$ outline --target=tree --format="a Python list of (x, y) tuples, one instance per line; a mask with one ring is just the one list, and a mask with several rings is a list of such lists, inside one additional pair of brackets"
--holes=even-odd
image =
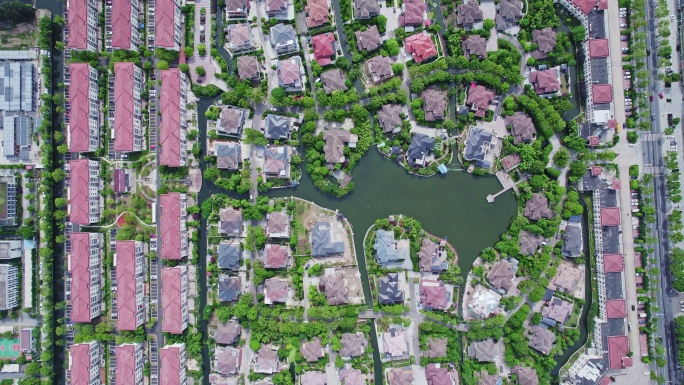
[(555, 165), (562, 168), (566, 167), (569, 161), (570, 157), (568, 151), (564, 148), (560, 148), (554, 155), (553, 160)]
[(189, 72), (189, 65), (185, 63), (181, 63), (180, 65), (179, 63), (179, 68), (183, 73), (188, 74)]
[(494, 28), (495, 27), (495, 23), (493, 20), (489, 19), (485, 19), (483, 25), (483, 29), (487, 30), (488, 31)]
[(572, 28), (572, 31), (571, 29), (573, 39), (575, 42), (580, 43), (584, 41), (586, 37), (586, 30), (582, 25), (578, 25), (578, 26)]
[(8, 22), (14, 25), (30, 21), (34, 19), (35, 13), (32, 6), (30, 4), (26, 4), (16, 0), (7, 2), (0, 3), (0, 22)]
[(245, 143), (250, 144), (254, 144), (260, 146), (265, 146), (268, 142), (265, 137), (265, 135), (261, 132), (247, 127), (244, 131)]
[(396, 39), (392, 38), (389, 38), (385, 43), (385, 48), (390, 56), (396, 56), (400, 53), (399, 45)]
[(169, 64), (168, 62), (164, 60), (161, 60), (157, 62), (157, 69), (162, 70), (168, 70), (169, 68)]
[(200, 65), (201, 66), (197, 66), (195, 70), (197, 74), (197, 75), (201, 76), (205, 76), (206, 75), (206, 71), (204, 67)]
[(627, 141), (630, 143), (636, 143), (638, 139), (638, 133), (635, 131), (631, 131), (627, 132)]

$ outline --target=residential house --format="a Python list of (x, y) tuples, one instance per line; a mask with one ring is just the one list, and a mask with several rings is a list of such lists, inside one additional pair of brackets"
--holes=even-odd
[(543, 236), (526, 231), (522, 231), (519, 235), (518, 242), (519, 249), (521, 254), (529, 256), (534, 254), (543, 243)]
[[(81, 225), (90, 225), (99, 222), (101, 218), (100, 170), (98, 161), (85, 158), (69, 161), (67, 192), (69, 202), (68, 209), (69, 217), (68, 222)], [(12, 183), (3, 183), (0, 187), (4, 187), (7, 192), (9, 202), (16, 204), (16, 195), (9, 194), (14, 186)], [(16, 214), (8, 211), (8, 214)]]
[(568, 320), (573, 310), (573, 304), (554, 296), (547, 304), (547, 306), (543, 307), (541, 313), (543, 317), (543, 323), (553, 327), (557, 324), (565, 324)]
[(490, 289), (486, 288), (481, 285), (477, 285), (475, 288), (468, 304), (468, 309), (471, 314), (481, 319), (486, 319), (499, 308), (501, 297), (501, 295)]
[(301, 382), (301, 385), (327, 385), (327, 373), (322, 372), (318, 371), (307, 371), (302, 373), (300, 378)]
[(366, 70), (368, 76), (373, 84), (377, 84), (385, 81), (393, 77), (394, 75), (392, 68), (392, 64), (389, 58), (379, 55), (381, 56), (375, 56), (365, 62), (364, 66)]
[(217, 346), (214, 351), (214, 357), (213, 368), (215, 372), (225, 376), (233, 376), (239, 374), (240, 365), (242, 358), (242, 349), (228, 346)]
[(340, 340), (342, 347), (338, 352), (341, 357), (347, 359), (360, 356), (364, 353), (368, 345), (368, 342), (364, 334), (360, 332), (354, 333), (344, 333)]
[(143, 378), (145, 363), (146, 362), (143, 350), (142, 344), (138, 342), (139, 343), (126, 343), (116, 346), (114, 353), (116, 364), (115, 370), (116, 376), (116, 385), (133, 385), (143, 383)]
[(522, 157), (516, 153), (512, 153), (500, 159), (501, 166), (506, 173), (508, 173), (517, 168), (522, 162)]
[(113, 127), (114, 143), (114, 151), (119, 153), (126, 152), (141, 151), (143, 144), (142, 109), (142, 101), (141, 96), (142, 88), (145, 78), (142, 69), (129, 62), (116, 62), (114, 66), (114, 123)]
[(437, 57), (438, 53), (437, 49), (431, 36), (428, 32), (424, 31), (405, 38), (405, 48), (406, 52), (411, 54), (415, 62), (419, 64), (432, 58)]
[(416, 133), (412, 137), (412, 139), (406, 154), (406, 160), (409, 166), (413, 168), (427, 167), (434, 158), (435, 139), (424, 134)]
[(542, 193), (533, 193), (531, 199), (527, 201), (523, 214), (528, 218), (533, 221), (537, 221), (543, 218), (548, 219), (553, 218), (553, 210), (550, 208), (548, 198)]
[[(555, 289), (557, 291), (572, 295), (576, 289), (580, 288), (583, 280), (584, 272), (573, 264), (569, 262), (565, 262), (560, 265), (557, 271), (558, 271), (555, 277), (552, 281), (552, 285)], [(605, 255), (604, 260), (605, 262)]]
[(267, 180), (274, 179), (284, 179), (289, 180), (290, 176), (290, 155), (291, 147), (286, 145), (282, 146), (270, 146), (265, 149), (265, 159), (263, 171)]
[(304, 359), (308, 362), (317, 362), (321, 358), (325, 356), (324, 348), (319, 337), (315, 337), (310, 341), (304, 342), (300, 347), (300, 352)]
[(65, 115), (65, 122), (68, 126), (66, 142), (69, 152), (93, 152), (99, 149), (100, 110), (99, 89), (98, 82), (99, 76), (97, 70), (86, 63), (69, 63), (68, 68), (68, 96), (69, 102), (68, 109)]
[(487, 57), (486, 46), (487, 42), (486, 39), (478, 35), (469, 35), (462, 41), (461, 45), (465, 58), (469, 60), (473, 57), (480, 59), (484, 59)]
[(380, 8), (378, 2), (375, 0), (353, 0), (353, 16), (355, 19), (359, 19), (363, 20), (372, 18), (380, 15)]
[(232, 318), (225, 322), (219, 321), (214, 335), (214, 339), (216, 343), (226, 345), (233, 345), (237, 344), (240, 338), (241, 334), (242, 328), (237, 318)]
[(66, 3), (67, 8), (65, 14), (66, 21), (65, 38), (66, 48), (76, 50), (88, 50), (97, 52), (99, 49), (99, 38), (100, 34), (99, 27), (99, 13), (97, 1), (79, 0), (68, 0)]
[(218, 278), (218, 295), (217, 295), (219, 302), (230, 302), (237, 301), (241, 295), (241, 291), (242, 283), (240, 277), (234, 276), (230, 276), (226, 274), (220, 274)]
[(277, 354), (278, 348), (273, 345), (262, 345), (255, 356), (254, 361), (254, 365), (253, 369), (255, 373), (268, 374), (273, 374), (279, 371), (280, 367), (280, 362)]
[(328, 304), (332, 306), (339, 305), (344, 305), (349, 303), (347, 284), (346, 279), (341, 272), (336, 272), (332, 274), (326, 274), (320, 278), (319, 285), (319, 290), (324, 293)]
[(330, 22), (328, 7), (328, 3), (327, 0), (307, 0), (306, 2), (305, 11), (307, 15), (306, 20), (306, 24), (308, 28), (315, 28), (320, 27)]
[(89, 342), (74, 344), (68, 347), (68, 356), (67, 361), (69, 377), (69, 383), (72, 385), (98, 385), (102, 384), (101, 370), (102, 352), (98, 340)]
[(490, 375), (486, 369), (474, 373), (475, 377), (477, 381), (476, 384), (479, 385), (501, 385), (502, 383), (501, 377), (497, 374), (492, 374)]
[(534, 71), (529, 74), (530, 83), (534, 86), (535, 91), (538, 95), (551, 96), (559, 93), (560, 89), (560, 83), (558, 69), (547, 69), (549, 70)]
[[(358, 47), (359, 51), (371, 52), (379, 48), (382, 44), (382, 38), (376, 25), (372, 25), (366, 27), (365, 31), (358, 30), (354, 32), (356, 39), (357, 49)], [(369, 0), (362, 0), (367, 2)]]
[(162, 331), (173, 334), (182, 334), (187, 327), (189, 322), (188, 299), (188, 273), (186, 265), (178, 265), (180, 266), (162, 268), (161, 272), (162, 290), (161, 306), (162, 308)]
[(506, 125), (510, 127), (511, 133), (514, 139), (514, 144), (529, 143), (533, 141), (536, 133), (534, 125), (531, 118), (525, 112), (516, 112), (511, 116), (506, 117)]
[(250, 5), (248, 0), (225, 0), (225, 5), (226, 19), (242, 19), (247, 18), (249, 13)]
[(390, 273), (385, 277), (379, 278), (379, 305), (388, 305), (403, 304), (405, 299), (405, 293), (400, 287), (398, 273)]
[[(71, 308), (71, 317), (70, 322), (88, 323), (101, 314), (102, 307), (101, 274), (101, 257), (102, 235), (98, 233), (92, 233), (76, 232), (69, 235), (71, 250), (67, 258), (69, 276), (67, 278), (68, 290), (70, 294), (69, 300)], [(11, 308), (16, 301), (12, 301), (12, 297), (6, 294), (5, 308)], [(6, 270), (8, 274), (8, 287), (12, 276), (16, 276), (16, 271), (10, 268)], [(5, 293), (13, 293), (7, 289)]]
[(287, 268), (289, 263), (290, 257), (290, 251), (289, 247), (277, 244), (266, 243), (264, 251), (264, 267), (267, 269), (282, 269)]
[(253, 56), (244, 55), (237, 58), (237, 70), (239, 79), (242, 80), (259, 81), (261, 80), (259, 64), (257, 57)]
[(427, 6), (423, 0), (409, 0), (402, 3), (402, 13), (399, 17), (399, 25), (406, 27), (419, 27), (423, 25), (423, 21), (425, 18), (425, 14)]
[(448, 263), (446, 260), (446, 250), (440, 250), (439, 245), (427, 237), (424, 237), (422, 241), (418, 256), (420, 268), (420, 271), (425, 272), (435, 272), (439, 273), (448, 269)]
[(447, 357), (447, 346), (448, 342), (447, 338), (440, 338), (428, 336), (427, 339), (427, 350), (421, 355), (431, 358), (440, 358)]
[(274, 211), (267, 213), (266, 218), (267, 219), (266, 232), (269, 238), (290, 238), (290, 226), (289, 217), (286, 211)]
[(407, 334), (405, 330), (396, 328), (398, 326), (390, 326), (388, 331), (382, 333), (382, 357), (385, 358), (394, 360), (407, 359), (409, 355), (409, 343)]
[(229, 235), (235, 237), (240, 237), (242, 233), (243, 227), (243, 218), (241, 210), (231, 207), (221, 208), (219, 215), (219, 234)]
[(299, 46), (297, 34), (292, 25), (280, 23), (270, 28), (270, 41), (278, 56), (294, 53), (299, 51)]
[(266, 138), (270, 140), (286, 140), (289, 138), (292, 127), (290, 117), (278, 115), (270, 114), (266, 116), (264, 123), (264, 133)]
[(346, 85), (346, 79), (344, 73), (339, 69), (333, 69), (322, 73), (320, 77), (323, 88), (326, 94), (330, 95), (335, 91), (345, 91), (349, 88)]
[(239, 271), (241, 264), (241, 259), (242, 255), (241, 244), (237, 241), (230, 242), (222, 242), (218, 245), (217, 252), (217, 265), (219, 269), (226, 269), (234, 271)]
[(240, 169), (240, 164), (242, 160), (241, 151), (241, 145), (236, 142), (214, 142), (214, 149), (216, 157), (218, 169), (223, 169), (231, 171), (235, 171)]
[(519, 0), (500, 0), (497, 8), (495, 20), (497, 30), (502, 31), (508, 28), (516, 26), (523, 15), (523, 3)]
[(467, 30), (475, 29), (475, 25), (484, 21), (483, 17), (483, 13), (479, 6), (478, 0), (470, 0), (469, 2), (461, 4), (457, 8), (457, 24)]
[(377, 113), (378, 121), (384, 132), (384, 133), (388, 134), (390, 133), (395, 134), (400, 133), (403, 125), (403, 121), (402, 116), (404, 114), (402, 106), (393, 104), (387, 104), (382, 106), (380, 110), (379, 109)]
[(542, 326), (538, 325), (532, 325), (529, 330), (529, 341), (528, 345), (533, 349), (545, 355), (549, 355), (553, 347), (554, 341), (555, 343), (556, 336), (552, 331)]
[(376, 231), (376, 236), (373, 248), (376, 250), (376, 260), (378, 264), (383, 265), (398, 262), (400, 263), (410, 258), (410, 246), (407, 242), (400, 240), (395, 240), (394, 231), (388, 231), (380, 229)]
[(539, 381), (537, 373), (535, 369), (530, 367), (516, 366), (510, 371), (516, 374), (517, 378), (518, 385), (538, 385)]
[(159, 385), (187, 385), (186, 364), (187, 356), (185, 343), (174, 343), (176, 344), (167, 345), (159, 349)]
[(340, 129), (328, 129), (323, 132), (323, 138), (326, 142), (323, 149), (327, 163), (333, 164), (345, 162), (344, 148), (346, 143), (349, 148), (355, 148), (358, 140), (358, 134), (352, 134), (349, 130)]
[(403, 368), (394, 368), (388, 369), (387, 373), (387, 377), (388, 385), (412, 385), (414, 381), (414, 376), (413, 371), (411, 367), (405, 367)]
[(118, 331), (124, 330), (134, 331), (144, 323), (145, 319), (144, 287), (145, 271), (145, 257), (142, 242), (138, 241), (126, 240), (128, 241), (116, 241), (115, 246), (116, 255), (115, 253), (114, 263), (116, 274), (116, 310), (117, 314), (116, 325)]
[(289, 286), (287, 280), (279, 278), (270, 278), (265, 281), (264, 286), (264, 303), (268, 305), (275, 303), (284, 303), (287, 301), (289, 294)]
[(419, 292), (421, 305), (427, 310), (447, 310), (451, 303), (452, 302), (450, 298), (452, 293), (450, 293), (446, 285), (442, 281), (422, 278), (420, 283)]
[(323, 66), (332, 64), (336, 53), (336, 46), (335, 35), (331, 32), (313, 36), (311, 39), (311, 43), (314, 58), (319, 65)]
[(422, 92), (421, 96), (424, 100), (424, 104), (423, 108), (425, 113), (425, 120), (429, 122), (444, 119), (447, 108), (447, 97), (446, 92), (430, 88)]
[(473, 358), (479, 362), (495, 362), (497, 358), (501, 355), (500, 349), (500, 345), (495, 342), (492, 338), (481, 341), (474, 341), (469, 344), (468, 349), (468, 356)]
[(425, 370), (426, 379), (428, 385), (456, 385), (451, 371), (445, 367), (441, 367), (441, 364), (430, 363), (426, 365)]
[(216, 133), (238, 138), (242, 136), (245, 121), (249, 112), (242, 108), (228, 105), (224, 105), (221, 109), (216, 125)]
[(293, 92), (302, 91), (304, 88), (304, 82), (303, 69), (301, 64), (301, 60), (299, 56), (295, 56), (280, 62), (276, 65), (277, 69), (278, 83), (279, 87), (283, 88), (288, 92)]
[(516, 260), (512, 260), (516, 262), (512, 264), (509, 260), (503, 259), (493, 266), (493, 268), (488, 272), (487, 278), (491, 285), (499, 292), (506, 293), (513, 287), (513, 281), (515, 278), (518, 268), (518, 264)]
[(186, 195), (179, 193), (167, 193), (159, 196), (160, 216), (159, 231), (157, 241), (160, 246), (160, 257), (166, 259), (179, 260), (188, 256), (188, 237), (186, 225), (186, 219), (187, 215), (186, 208)]
[(491, 132), (478, 127), (471, 127), (466, 138), (463, 157), (466, 161), (474, 162), (477, 167), (486, 168), (490, 168), (495, 158), (498, 154), (498, 138)]
[(566, 226), (565, 232), (562, 236), (564, 243), (562, 248), (562, 252), (563, 256), (571, 258), (575, 257), (579, 257), (583, 255), (583, 239), (582, 228), (580, 223), (571, 223)]
[(290, 5), (287, 0), (266, 0), (266, 12), (269, 17), (280, 20), (288, 20), (288, 8)]
[(476, 117), (483, 118), (489, 109), (490, 104), (495, 98), (495, 93), (485, 88), (484, 86), (472, 84), (469, 88), (466, 105), (469, 106), (474, 113)]
[(365, 375), (358, 369), (350, 368), (346, 369), (342, 369), (338, 371), (338, 377), (341, 385), (366, 385)]
[(248, 23), (243, 23), (241, 24), (231, 24), (228, 28), (228, 47), (232, 54), (247, 52), (254, 50), (255, 46), (253, 41), (251, 29)]
[(182, 36), (182, 21), (183, 17), (181, 11), (181, 0), (155, 0), (156, 9), (154, 14), (155, 32), (154, 43), (156, 48), (162, 48), (170, 50), (180, 51)]
[(546, 58), (549, 53), (553, 51), (556, 45), (557, 37), (556, 31), (551, 27), (547, 27), (540, 30), (532, 30), (532, 42), (537, 45), (537, 49), (530, 54), (537, 60)]
[(187, 90), (186, 75), (177, 68), (170, 68), (172, 69), (160, 71), (161, 75), (161, 91), (159, 97), (160, 105), (159, 116), (156, 118), (161, 120), (158, 124), (161, 150), (159, 157), (159, 164), (164, 166), (173, 167), (181, 167), (187, 165), (187, 123), (186, 118)]

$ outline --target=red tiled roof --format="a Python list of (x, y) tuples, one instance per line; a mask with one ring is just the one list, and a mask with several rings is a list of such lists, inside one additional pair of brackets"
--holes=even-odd
[(132, 344), (126, 344), (124, 345), (120, 345), (115, 347), (116, 367), (116, 381), (115, 385), (137, 385), (135, 371), (136, 373), (136, 357), (135, 355), (136, 345)]
[(88, 34), (87, 20), (88, 12), (87, 0), (68, 0), (68, 9), (67, 24), (69, 32), (68, 33), (68, 40), (67, 48), (78, 49), (84, 50), (88, 48), (87, 40)]
[(616, 207), (610, 207), (608, 208), (601, 208), (600, 214), (601, 220), (601, 226), (620, 226), (620, 209)]
[(599, 0), (598, 7), (599, 10), (607, 10), (608, 8), (608, 0)]
[(623, 369), (623, 358), (626, 358), (629, 351), (629, 341), (627, 336), (612, 336), (607, 338), (608, 342), (608, 346), (609, 366), (610, 369)]
[(180, 130), (181, 115), (180, 106), (181, 74), (179, 68), (174, 68), (161, 71), (161, 77), (162, 83), (160, 97), (160, 108), (161, 116), (160, 133), (161, 143), (160, 164), (172, 167), (179, 167), (181, 164), (181, 153)]
[[(448, 293), (444, 285), (438, 285), (439, 281), (421, 280), (419, 291), (423, 305), (432, 308), (446, 310), (448, 303)], [(432, 285), (424, 285), (427, 283)]]
[(329, 22), (329, 17), (328, 4), (326, 0), (307, 0), (307, 4), (305, 8), (306, 13), (308, 14), (306, 18), (306, 23), (309, 28), (316, 27), (320, 26)]
[(116, 241), (116, 260), (117, 296), (117, 310), (118, 314), (117, 327), (118, 330), (135, 330), (139, 325), (137, 321), (136, 283), (136, 241)]
[(612, 381), (609, 376), (605, 376), (600, 380), (599, 385), (607, 385), (611, 383)]
[(132, 33), (131, 20), (131, 11), (132, 9), (130, 0), (113, 0), (111, 8), (112, 40), (111, 46), (116, 49), (123, 49), (127, 50), (131, 49), (131, 37)]
[(155, 46), (165, 48), (175, 48), (175, 17), (176, 5), (175, 0), (156, 0), (155, 7), (156, 5), (155, 14)]
[(69, 113), (70, 120), (69, 125), (69, 152), (88, 152), (90, 148), (89, 130), (89, 118), (90, 110), (89, 93), (90, 71), (88, 63), (71, 63), (69, 66), (70, 82), (69, 87), (69, 101), (71, 109)]
[(134, 91), (134, 75), (135, 65), (131, 62), (118, 62), (114, 64), (115, 81), (114, 86), (115, 109), (114, 118), (114, 130), (115, 134), (114, 151), (118, 152), (133, 151), (134, 145), (133, 135), (134, 131), (133, 125), (134, 113), (134, 101), (133, 97)]
[(623, 271), (624, 266), (622, 254), (604, 254), (603, 259), (604, 268), (604, 272), (608, 273), (609, 272), (619, 272)]
[[(592, 146), (599, 146), (600, 144), (600, 138), (597, 136), (591, 136), (587, 139), (589, 139), (589, 145)], [(600, 167), (599, 168), (600, 170)]]
[(619, 180), (613, 180), (611, 184), (611, 188), (614, 190), (620, 190), (621, 186), (621, 181)]
[(121, 193), (126, 192), (126, 186), (125, 182), (126, 178), (126, 173), (124, 169), (114, 169), (113, 179), (114, 185), (114, 192), (117, 193)]
[(426, 9), (427, 8), (426, 3), (422, 0), (407, 0), (403, 2), (404, 8), (404, 12), (399, 18), (399, 22), (401, 26), (410, 25), (421, 25), (423, 20), (423, 16)]
[(583, 13), (588, 14), (589, 14), (592, 9), (597, 5), (598, 1), (599, 0), (571, 0), (571, 2), (577, 6)]
[(278, 75), (283, 84), (287, 85), (296, 83), (297, 81), (301, 79), (300, 74), (300, 67), (298, 62), (291, 58), (284, 61), (281, 61), (278, 70)]
[(602, 171), (602, 170), (601, 166), (591, 166), (590, 171), (592, 176), (597, 176), (601, 175)]
[(159, 197), (160, 211), (161, 209), (160, 218), (160, 233), (161, 238), (160, 243), (160, 256), (166, 259), (177, 260), (181, 260), (181, 217), (181, 193), (170, 193), (168, 194), (163, 194)]
[(625, 318), (627, 315), (625, 300), (610, 300), (606, 301), (606, 310), (608, 318)]
[(162, 310), (163, 312), (162, 327), (163, 332), (168, 332), (174, 334), (182, 334), (183, 330), (183, 317), (181, 307), (183, 295), (187, 295), (187, 293), (183, 293), (182, 282), (182, 272), (180, 268), (176, 267), (172, 268), (162, 268)]
[(168, 346), (163, 348), (159, 349), (160, 367), (160, 385), (179, 385), (181, 384), (179, 372), (182, 371), (180, 357), (180, 347), (174, 346)]
[(90, 224), (89, 215), (89, 160), (86, 158), (69, 161), (70, 169), (69, 200), (69, 221), (76, 224), (82, 225), (86, 225)]
[(405, 40), (405, 46), (407, 52), (411, 53), (416, 63), (420, 63), (436, 55), (437, 55), (437, 49), (431, 37), (428, 33), (420, 33), (409, 36)]
[(611, 85), (605, 84), (593, 84), (592, 87), (593, 100), (594, 104), (601, 104), (610, 103), (612, 100), (612, 89)]
[(618, 125), (617, 119), (609, 119), (607, 122), (606, 126), (610, 129), (616, 129)]
[(265, 250), (266, 257), (264, 267), (277, 269), (278, 268), (283, 268), (287, 266), (287, 262), (289, 251), (287, 247), (285, 246), (274, 244), (268, 244)]
[(545, 70), (541, 71), (535, 71), (530, 74), (530, 82), (535, 85), (535, 92), (538, 94), (543, 94), (552, 93), (556, 92), (560, 90), (560, 84), (557, 76), (555, 70)]
[(609, 56), (609, 45), (607, 39), (588, 39), (588, 43), (590, 58), (605, 58)]
[(69, 362), (70, 376), (70, 385), (90, 385), (90, 366), (91, 362), (90, 351), (90, 344), (88, 343), (73, 344), (69, 348), (69, 352), (70, 358)]
[(311, 40), (311, 42), (313, 49), (313, 54), (316, 61), (322, 66), (327, 65), (331, 63), (331, 57), (336, 53), (335, 46), (335, 37), (333, 33), (325, 33), (314, 36)]
[(91, 322), (91, 313), (90, 309), (91, 305), (90, 286), (91, 279), (90, 266), (90, 237), (89, 233), (71, 233), (70, 240), (72, 250), (69, 257), (69, 267), (72, 279), (71, 286), (71, 301), (72, 307), (71, 322)]

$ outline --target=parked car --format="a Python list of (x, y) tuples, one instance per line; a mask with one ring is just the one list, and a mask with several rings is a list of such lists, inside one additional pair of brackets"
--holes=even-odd
[(676, 20), (676, 19), (675, 15), (671, 15), (670, 18), (671, 22), (675, 22)]
[(658, 95), (661, 100), (662, 98), (663, 100), (664, 96), (661, 91), (660, 93), (659, 91)]
[(649, 100), (652, 101), (654, 100), (654, 96), (652, 95), (650, 95)]

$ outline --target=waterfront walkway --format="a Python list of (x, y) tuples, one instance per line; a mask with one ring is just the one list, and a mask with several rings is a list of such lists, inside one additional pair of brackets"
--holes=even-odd
[(517, 196), (519, 193), (516, 186), (526, 180), (522, 178), (520, 181), (516, 182), (513, 181), (509, 174), (502, 171), (497, 171), (496, 176), (503, 188), (503, 189), (495, 194), (491, 194), (487, 195), (486, 199), (488, 203), (493, 203), (497, 197), (509, 190), (513, 189)]

